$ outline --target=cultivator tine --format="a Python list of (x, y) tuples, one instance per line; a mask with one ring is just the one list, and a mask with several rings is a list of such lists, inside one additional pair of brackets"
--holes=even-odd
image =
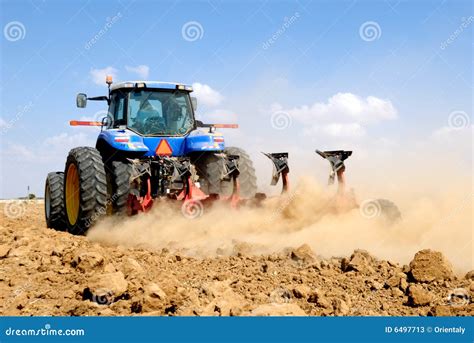
[(338, 182), (338, 193), (344, 193), (345, 181), (344, 175), (345, 167), (344, 160), (345, 160), (352, 155), (352, 151), (337, 150), (333, 151), (324, 151), (316, 150), (316, 153), (325, 159), (328, 160), (331, 166), (331, 171), (328, 182), (329, 185), (333, 184), (337, 174)]
[(267, 153), (261, 152), (266, 156), (273, 162), (273, 171), (271, 185), (276, 185), (279, 180), (281, 174), (282, 176), (283, 186), (282, 193), (288, 191), (289, 187), (289, 180), (288, 175), (289, 171), (288, 160), (288, 153)]
[[(214, 154), (223, 159), (224, 167), (224, 172), (221, 176), (221, 180), (229, 181), (232, 180), (233, 185), (233, 189), (232, 194), (230, 198), (231, 207), (236, 208), (238, 207), (240, 200), (240, 186), (239, 177), (240, 173), (238, 164), (239, 156), (237, 155), (231, 155), (220, 153), (222, 154)], [(212, 195), (211, 193), (210, 198), (214, 198), (215, 197), (223, 199), (229, 199), (226, 197), (223, 198), (217, 195)]]
[(231, 178), (233, 183), (233, 191), (231, 197), (231, 205), (233, 208), (237, 208), (240, 200), (240, 184), (239, 177), (240, 173), (238, 164), (239, 156), (237, 155), (225, 155), (225, 167), (226, 173), (224, 176), (225, 179)]

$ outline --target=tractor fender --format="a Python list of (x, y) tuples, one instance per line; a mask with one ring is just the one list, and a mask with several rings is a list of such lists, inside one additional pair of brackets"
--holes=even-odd
[(148, 152), (149, 148), (144, 144), (142, 137), (136, 134), (132, 131), (127, 129), (109, 129), (101, 132), (98, 137), (97, 142), (104, 141), (111, 147), (117, 150), (135, 152)]
[(224, 136), (220, 133), (216, 132), (212, 133), (200, 130), (195, 130), (190, 133), (186, 139), (185, 149), (187, 154), (192, 152), (215, 151), (222, 151), (225, 149)]

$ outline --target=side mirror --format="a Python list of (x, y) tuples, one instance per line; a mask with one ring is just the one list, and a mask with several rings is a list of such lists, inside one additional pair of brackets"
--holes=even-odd
[(106, 117), (102, 118), (101, 122), (102, 124), (102, 128), (104, 128), (109, 129), (113, 127), (114, 121), (113, 117), (112, 117), (109, 112)]
[(87, 95), (83, 93), (78, 93), (76, 97), (76, 104), (78, 108), (85, 108), (87, 104)]
[(192, 106), (194, 111), (198, 110), (197, 109), (197, 98), (195, 97), (191, 97)]

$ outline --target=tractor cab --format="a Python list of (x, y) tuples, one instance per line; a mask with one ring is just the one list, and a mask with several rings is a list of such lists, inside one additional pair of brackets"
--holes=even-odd
[(102, 130), (98, 137), (96, 146), (104, 157), (109, 156), (118, 152), (125, 157), (151, 157), (165, 153), (170, 156), (179, 157), (189, 156), (204, 152), (221, 152), (225, 149), (224, 138), (220, 133), (215, 132), (215, 128), (237, 128), (236, 124), (205, 124), (195, 119), (195, 111), (197, 107), (197, 100), (189, 95), (193, 90), (191, 86), (178, 83), (151, 81), (129, 81), (117, 83), (112, 83), (111, 77), (107, 77), (106, 82), (109, 88), (108, 96), (90, 97), (83, 93), (77, 94), (76, 103), (79, 108), (85, 108), (88, 101), (106, 101), (108, 105), (108, 115), (98, 122), (71, 121), (71, 125), (88, 125), (101, 126)]
[(84, 93), (78, 94), (76, 103), (80, 107), (85, 107), (88, 100), (107, 100), (109, 107), (107, 116), (101, 124), (107, 129), (128, 129), (141, 136), (184, 136), (196, 127), (194, 116), (197, 102), (195, 98), (191, 98), (192, 87), (180, 84), (174, 83), (147, 81), (129, 81), (112, 84), (110, 79), (106, 79), (109, 86), (109, 96), (88, 98)]
[(124, 126), (142, 136), (181, 136), (185, 135), (195, 128), (194, 112), (191, 100), (189, 94), (192, 88), (188, 86), (183, 86), (184, 89), (179, 89), (180, 85), (171, 84), (171, 87), (167, 84), (152, 82), (130, 82), (126, 83), (120, 83), (112, 87), (110, 96), (109, 113), (111, 122), (108, 126), (115, 128)]

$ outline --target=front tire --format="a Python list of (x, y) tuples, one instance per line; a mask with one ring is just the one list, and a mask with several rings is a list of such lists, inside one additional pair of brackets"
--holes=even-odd
[(48, 228), (60, 231), (64, 231), (66, 229), (64, 199), (64, 172), (52, 172), (47, 175), (45, 186), (45, 193), (44, 197), (45, 213), (46, 224)]
[(64, 200), (66, 212), (66, 221), (68, 232), (75, 234), (84, 234), (94, 222), (106, 213), (107, 191), (107, 186), (105, 170), (100, 153), (97, 149), (90, 147), (78, 147), (70, 151), (67, 159), (64, 177)]

